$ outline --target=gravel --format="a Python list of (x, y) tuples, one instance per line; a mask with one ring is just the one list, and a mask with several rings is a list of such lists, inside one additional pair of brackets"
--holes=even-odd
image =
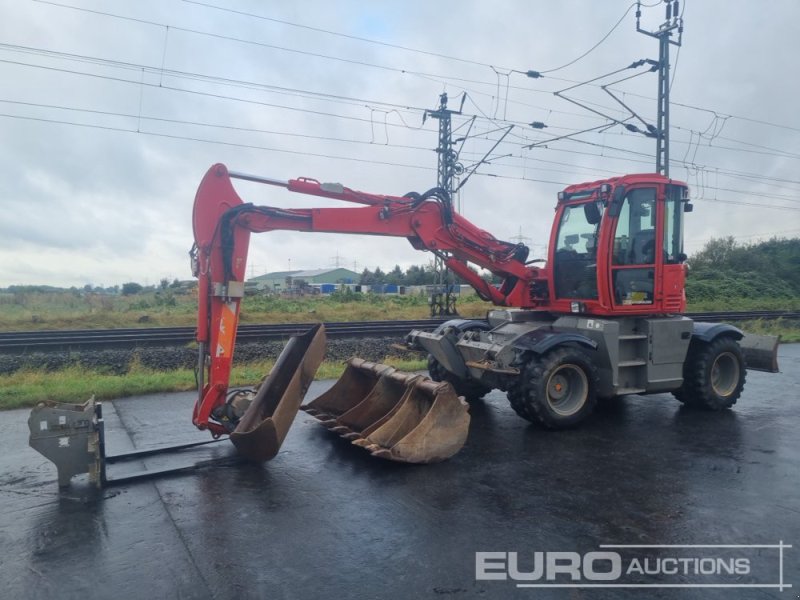
[[(0, 374), (9, 374), (23, 368), (30, 369), (56, 370), (71, 365), (78, 365), (122, 375), (128, 372), (134, 363), (156, 370), (172, 370), (180, 368), (193, 368), (197, 360), (196, 350), (188, 347), (138, 347), (136, 348), (41, 352), (25, 354), (0, 354)], [(389, 347), (393, 343), (401, 343), (404, 339), (394, 337), (335, 339), (327, 341), (326, 361), (343, 361), (355, 355), (371, 361), (380, 361), (388, 355), (398, 354)], [(262, 342), (237, 343), (234, 364), (240, 364), (268, 358), (275, 359), (285, 345), (282, 341)]]

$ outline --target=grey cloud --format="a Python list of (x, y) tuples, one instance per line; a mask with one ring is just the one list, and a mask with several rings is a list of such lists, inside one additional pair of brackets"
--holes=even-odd
[[(284, 178), (305, 175), (369, 191), (395, 193), (427, 189), (435, 183), (435, 172), (137, 134), (0, 118), (0, 203), (0, 281), (80, 284), (87, 275), (104, 277), (107, 283), (172, 275), (188, 277), (185, 253), (191, 243), (191, 208), (195, 188), (209, 165), (222, 161), (237, 169)], [(147, 2), (91, 6), (144, 19), (397, 68), (406, 72), (377, 69), (171, 30), (164, 54), (164, 29), (33, 3), (14, 3), (0, 25), (0, 41), (159, 66), (217, 76), (419, 107), (433, 107), (444, 89), (455, 102), (465, 88), (471, 97), (465, 108), (526, 123), (541, 119), (553, 133), (594, 123), (580, 109), (553, 97), (551, 91), (584, 80), (657, 53), (656, 41), (635, 33), (632, 13), (603, 45), (577, 65), (538, 80), (500, 75), (485, 67), (369, 44), (180, 3)], [(348, 104), (145, 74), (146, 87), (0, 64), (0, 75), (6, 83), (1, 98), (201, 122), (375, 142), (367, 145), (22, 107), (0, 103), (0, 112), (136, 129), (153, 134), (176, 135), (319, 154), (435, 167), (435, 122), (420, 127), (419, 115), (403, 116), (410, 128), (386, 127), (384, 121), (401, 125), (400, 117), (357, 102)], [(239, 9), (522, 71), (557, 66), (582, 53), (614, 24), (630, 2), (441, 2), (436, 10), (447, 15), (446, 28), (430, 15), (430, 2), (340, 2), (268, 3), (240, 0)], [(691, 0), (673, 91), (673, 100), (796, 127), (800, 126), (789, 98), (797, 96), (796, 62), (800, 47), (795, 31), (800, 5), (790, 0), (774, 1), (767, 12), (758, 4)], [(799, 227), (797, 213), (713, 202), (712, 198), (764, 203), (769, 198), (709, 190), (714, 187), (796, 198), (799, 185), (725, 176), (712, 167), (796, 180), (797, 159), (720, 149), (723, 145), (759, 150), (720, 139), (725, 136), (768, 147), (796, 149), (798, 131), (731, 119), (713, 142), (688, 132), (713, 127), (713, 114), (673, 106), (673, 156), (708, 168), (673, 168), (673, 176), (687, 179), (700, 199), (686, 226), (693, 250), (711, 235), (747, 235)], [(643, 152), (647, 157), (635, 157), (570, 141), (531, 151), (508, 147), (516, 156), (482, 167), (484, 173), (567, 183), (652, 169), (653, 141), (614, 131), (584, 136), (585, 141)], [(537, 244), (547, 244), (557, 184), (473, 176), (462, 195), (463, 212), (479, 226), (504, 239), (521, 233)], [(348, 262), (371, 267), (425, 262), (430, 257), (411, 250), (405, 241), (366, 237), (301, 235), (282, 232), (261, 236), (252, 242), (251, 263), (265, 269), (326, 266), (337, 252)], [(317, 199), (254, 186), (237, 186), (245, 200), (281, 206), (335, 205)], [(365, 123), (186, 93), (167, 88), (182, 88), (371, 119)], [(139, 79), (143, 74), (25, 55), (26, 61)], [(479, 159), (492, 141), (476, 139), (465, 145), (464, 163)], [(644, 76), (625, 90), (654, 97), (655, 76)], [(412, 70), (487, 82), (442, 82), (412, 74)], [(655, 111), (654, 101), (628, 96), (627, 100), (650, 119)], [(0, 59), (21, 60), (20, 54), (0, 50)], [(396, 145), (417, 146), (431, 150), (398, 149)], [(14, 252), (26, 254), (23, 270)], [(537, 135), (519, 126), (514, 133)], [(585, 97), (598, 100), (596, 89)]]

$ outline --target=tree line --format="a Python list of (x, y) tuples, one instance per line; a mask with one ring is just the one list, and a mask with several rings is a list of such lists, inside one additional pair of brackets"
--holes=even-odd
[(711, 240), (698, 252), (688, 259), (687, 296), (690, 300), (727, 300), (745, 298), (797, 298), (800, 294), (800, 239), (773, 238), (767, 241), (757, 243), (741, 244), (731, 236)]
[[(363, 270), (358, 283), (362, 285), (392, 284), (404, 286), (429, 285), (435, 283), (435, 273), (433, 263), (426, 265), (413, 265), (404, 271), (398, 264), (393, 269), (387, 272), (382, 271), (379, 266), (373, 271), (367, 268)], [(484, 272), (481, 276), (485, 279), (499, 284), (499, 279), (493, 277), (489, 272)], [(450, 276), (455, 284), (464, 284), (465, 282), (451, 272)]]

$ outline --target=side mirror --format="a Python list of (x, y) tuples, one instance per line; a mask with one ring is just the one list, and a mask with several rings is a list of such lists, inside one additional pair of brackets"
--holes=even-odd
[(693, 204), (686, 202), (684, 205), (684, 212), (687, 213), (692, 212), (693, 210)]
[(615, 189), (613, 195), (609, 208), (608, 213), (610, 217), (618, 217), (621, 211), (621, 208), (624, 200), (625, 194), (625, 186), (619, 184)]
[(601, 219), (601, 214), (599, 209), (597, 203), (593, 202), (589, 202), (583, 205), (584, 212), (587, 222), (592, 225), (595, 225), (599, 223)]

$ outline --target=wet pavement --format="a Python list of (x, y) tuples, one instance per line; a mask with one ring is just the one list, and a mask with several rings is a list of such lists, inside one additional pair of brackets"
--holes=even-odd
[[(54, 466), (27, 446), (27, 410), (0, 413), (0, 580), (5, 598), (445, 598), (797, 598), (800, 584), (800, 344), (780, 347), (781, 374), (749, 373), (745, 392), (733, 411), (710, 413), (685, 410), (670, 395), (625, 398), (602, 406), (588, 423), (575, 431), (547, 432), (516, 417), (499, 391), (473, 407), (469, 439), (462, 452), (447, 462), (425, 467), (381, 462), (323, 429), (314, 419), (300, 412), (279, 456), (265, 466), (232, 463), (170, 478), (126, 484), (96, 492), (81, 477), (59, 494)], [(515, 552), (532, 567), (534, 551), (590, 552), (605, 544), (777, 544), (780, 540), (795, 547), (784, 551), (783, 580), (794, 588), (619, 589), (565, 589), (517, 588), (514, 581), (475, 580), (475, 552)], [(189, 425), (194, 393), (123, 399), (105, 405), (109, 454), (206, 438)], [(778, 583), (777, 550), (766, 548), (753, 551), (752, 572), (729, 583)], [(228, 441), (147, 463), (148, 468), (234, 454)], [(699, 578), (660, 576), (646, 581), (686, 584)], [(653, 550), (651, 556), (688, 556), (689, 550)], [(314, 397), (332, 383), (317, 382), (307, 396)], [(112, 465), (110, 476), (123, 474), (123, 466)]]

